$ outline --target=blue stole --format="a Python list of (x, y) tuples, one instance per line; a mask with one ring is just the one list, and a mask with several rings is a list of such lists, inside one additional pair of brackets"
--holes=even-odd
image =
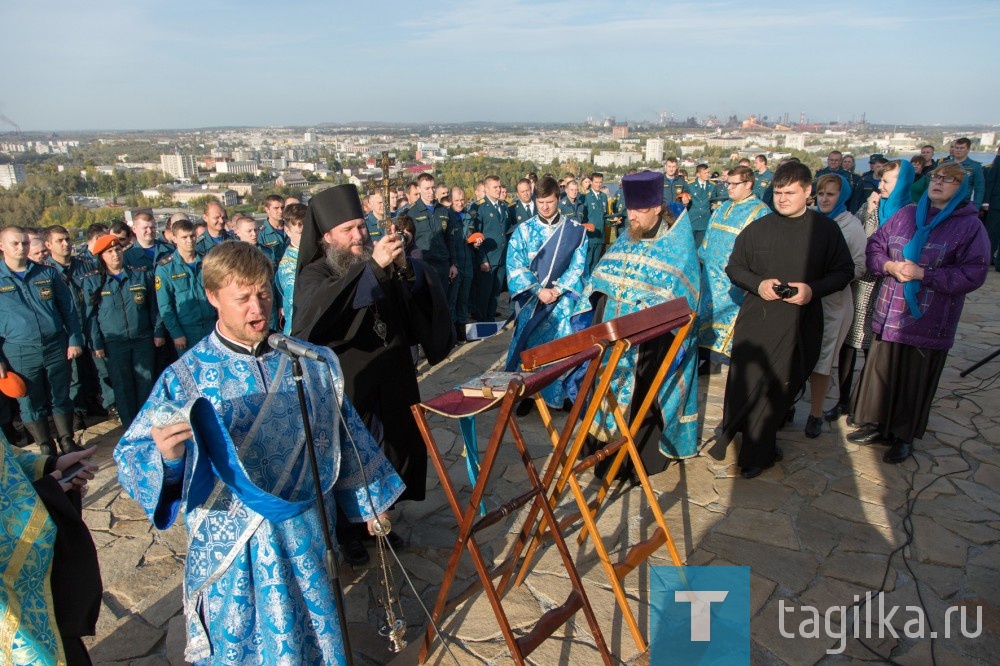
[[(547, 288), (551, 279), (542, 284), (542, 280), (550, 276), (560, 276), (569, 268), (576, 250), (583, 241), (587, 230), (581, 225), (572, 223), (573, 221), (564, 215), (560, 214), (564, 219), (558, 232), (554, 234), (545, 242), (529, 265), (529, 270), (538, 277), (542, 288)], [(506, 367), (507, 372), (516, 370), (520, 353), (525, 349), (530, 335), (553, 311), (558, 301), (548, 304), (536, 302), (534, 312), (522, 330), (518, 332), (518, 338)], [(527, 290), (513, 297), (515, 302), (519, 308), (525, 308), (532, 298), (538, 299)]]

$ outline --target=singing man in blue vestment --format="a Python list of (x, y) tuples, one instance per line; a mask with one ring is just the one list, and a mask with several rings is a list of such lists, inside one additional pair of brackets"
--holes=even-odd
[[(143, 507), (157, 529), (167, 529), (183, 511), (189, 542), (185, 566), (184, 609), (187, 628), (186, 660), (201, 664), (315, 664), (346, 663), (333, 594), (324, 564), (325, 542), (315, 502), (316, 492), (305, 451), (304, 433), (290, 359), (268, 346), (273, 276), (270, 261), (251, 243), (221, 242), (203, 260), (203, 281), (209, 299), (220, 315), (216, 329), (165, 370), (139, 414), (114, 451), (122, 488)], [(312, 347), (326, 362), (302, 359), (304, 382), (327, 516), (336, 517), (338, 506), (351, 521), (373, 523), (403, 491), (402, 483), (343, 394), (343, 378), (336, 355), (324, 347)]]
[[(580, 223), (562, 214), (559, 209), (559, 184), (554, 178), (547, 176), (538, 181), (534, 193), (537, 214), (516, 226), (508, 245), (506, 259), (508, 287), (511, 299), (519, 308), (515, 329), (507, 356), (506, 371), (518, 369), (520, 351), (566, 336), (572, 332), (570, 318), (583, 290), (583, 279), (587, 258), (586, 230)], [(561, 382), (554, 382), (541, 392), (548, 405), (562, 408), (564, 397)], [(523, 401), (521, 405), (532, 405), (532, 401)]]
[[(664, 198), (664, 175), (657, 171), (623, 176), (621, 183), (627, 206), (629, 226), (602, 257), (586, 286), (574, 319), (574, 326), (605, 321), (642, 310), (678, 298), (684, 298), (692, 310), (697, 308), (700, 287), (698, 261), (687, 213), (681, 211), (676, 219)], [(678, 355), (679, 367), (662, 384), (652, 407), (636, 436), (636, 442), (647, 475), (663, 471), (672, 459), (692, 457), (698, 452), (697, 356), (694, 336), (689, 336)], [(631, 405), (640, 405), (656, 371), (674, 337), (668, 334), (626, 352), (614, 376), (611, 390), (627, 416)], [(591, 434), (601, 441), (608, 441), (615, 422), (609, 413)]]

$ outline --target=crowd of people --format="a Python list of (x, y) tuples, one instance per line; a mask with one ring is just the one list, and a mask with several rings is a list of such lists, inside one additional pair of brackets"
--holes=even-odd
[[(466, 192), (422, 174), (402, 191), (361, 197), (351, 184), (328, 188), (304, 204), (273, 195), (265, 199), (263, 225), (212, 202), (197, 220), (179, 212), (159, 235), (151, 212), (138, 210), (129, 221), (88, 228), (86, 248), (75, 254), (66, 228), (0, 229), (0, 378), (12, 370), (25, 380), (25, 396), (0, 399), (5, 455), (23, 464), (11, 487), (30, 497), (26, 484), (88, 455), (76, 438), (88, 418), (116, 415), (127, 431), (115, 452), (123, 487), (163, 529), (183, 511), (190, 539), (185, 594), (189, 660), (204, 660), (223, 651), (234, 661), (253, 661), (263, 648), (311, 663), (341, 649), (329, 590), (315, 598), (290, 592), (322, 587), (321, 524), (306, 499), (321, 493), (333, 514), (342, 556), (353, 565), (366, 563), (373, 522), (401, 500), (421, 501), (426, 493), (427, 456), (408, 407), (420, 400), (413, 353), (417, 344), (432, 365), (446, 358), (456, 343), (467, 343), (468, 323), (503, 320), (499, 297), (506, 289), (515, 326), (505, 366), (516, 370), (520, 351), (592, 324), (681, 297), (697, 315), (695, 331), (683, 344), (676, 370), (662, 386), (636, 438), (647, 474), (698, 453), (698, 377), (730, 366), (717, 449), (739, 439), (741, 476), (754, 478), (783, 458), (775, 441), (809, 382), (812, 394), (804, 434), (819, 438), (826, 421), (849, 418), (852, 441), (888, 444), (886, 463), (904, 462), (925, 431), (933, 397), (967, 294), (982, 285), (992, 262), (1000, 271), (1000, 168), (968, 160), (969, 141), (959, 138), (938, 164), (932, 146), (910, 161), (871, 155), (869, 172), (857, 175), (851, 156), (833, 151), (817, 174), (792, 158), (771, 171), (763, 154), (714, 175), (701, 163), (689, 182), (672, 156), (661, 171), (628, 172), (611, 199), (602, 174), (526, 175), (508, 192), (497, 175), (479, 181), (467, 205)], [(316, 489), (302, 461), (303, 435), (288, 358), (267, 342), (275, 330), (303, 339), (314, 352), (304, 374), (323, 487)], [(623, 409), (641, 403), (672, 338), (668, 336), (627, 353), (612, 381)], [(572, 376), (547, 388), (543, 398), (557, 409), (577, 397)], [(606, 442), (617, 426), (609, 415), (598, 419), (589, 435)], [(34, 440), (42, 450), (39, 464), (11, 448)], [(831, 409), (823, 410), (832, 376), (839, 395)], [(163, 419), (164, 405), (172, 405), (183, 419)], [(866, 354), (859, 378), (854, 382), (859, 349)], [(406, 545), (396, 532), (388, 533), (395, 548)]]

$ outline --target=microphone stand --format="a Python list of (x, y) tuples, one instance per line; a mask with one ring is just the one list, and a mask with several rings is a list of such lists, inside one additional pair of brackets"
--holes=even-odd
[(1000, 355), (1000, 349), (998, 349), (965, 370), (960, 372), (959, 376), (962, 378), (966, 377), (967, 375)]
[(316, 504), (322, 525), (325, 544), (325, 566), (330, 580), (344, 648), (347, 666), (353, 666), (354, 662), (349, 638), (343, 590), (340, 579), (339, 564), (335, 553), (331, 531), (324, 502), (313, 437), (310, 425), (303, 385), (303, 375), (299, 357), (291, 354), (293, 375), (296, 386), (304, 430), (306, 448), (316, 493)]

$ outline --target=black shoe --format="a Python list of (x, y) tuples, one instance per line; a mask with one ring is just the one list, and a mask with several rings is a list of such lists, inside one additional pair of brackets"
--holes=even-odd
[(882, 434), (881, 427), (877, 424), (866, 424), (857, 430), (851, 433), (847, 437), (848, 441), (863, 444), (890, 444), (894, 439), (890, 436), (886, 436)]
[(89, 407), (87, 411), (87, 416), (98, 418), (107, 418), (109, 415), (109, 410), (99, 405), (95, 405)]
[(84, 447), (81, 447), (77, 444), (72, 436), (63, 436), (58, 438), (58, 447), (61, 453), (65, 454), (84, 450)]
[(118, 420), (120, 423), (120, 416), (117, 409), (116, 405), (112, 405), (107, 408), (107, 418), (111, 420)]
[(777, 462), (781, 462), (783, 459), (783, 452), (781, 448), (775, 446), (774, 458), (772, 462), (764, 466), (757, 466), (745, 468), (741, 471), (741, 476), (746, 479), (751, 479), (756, 477), (763, 473), (764, 471), (773, 467)]
[(810, 414), (807, 418), (807, 422), (805, 427), (804, 432), (807, 437), (812, 439), (816, 438), (822, 434), (823, 420), (821, 417), (817, 417)]
[(795, 412), (795, 408), (793, 405), (787, 412), (785, 418), (785, 423), (792, 423), (794, 419)]
[(347, 541), (341, 545), (341, 552), (345, 562), (354, 566), (362, 566), (370, 562), (370, 558), (369, 553), (361, 541), (355, 538)]
[(516, 409), (516, 415), (519, 417), (524, 417), (530, 414), (535, 406), (533, 399), (523, 399), (518, 405)]
[(823, 417), (825, 421), (830, 422), (837, 421), (841, 415), (849, 413), (849, 405), (838, 404), (823, 413)]
[(900, 439), (896, 439), (889, 450), (883, 455), (883, 461), (889, 464), (898, 464), (903, 462), (911, 456), (913, 452), (913, 447), (911, 443)]
[(856, 420), (853, 414), (849, 413), (848, 412), (848, 416), (846, 420), (846, 425), (849, 427), (856, 428), (863, 427), (864, 423)]
[(84, 431), (87, 427), (84, 415), (78, 412), (74, 413), (73, 422), (73, 426), (74, 432)]
[(463, 343), (467, 342), (466, 323), (457, 323), (456, 321), (455, 325), (456, 339), (457, 343)]

